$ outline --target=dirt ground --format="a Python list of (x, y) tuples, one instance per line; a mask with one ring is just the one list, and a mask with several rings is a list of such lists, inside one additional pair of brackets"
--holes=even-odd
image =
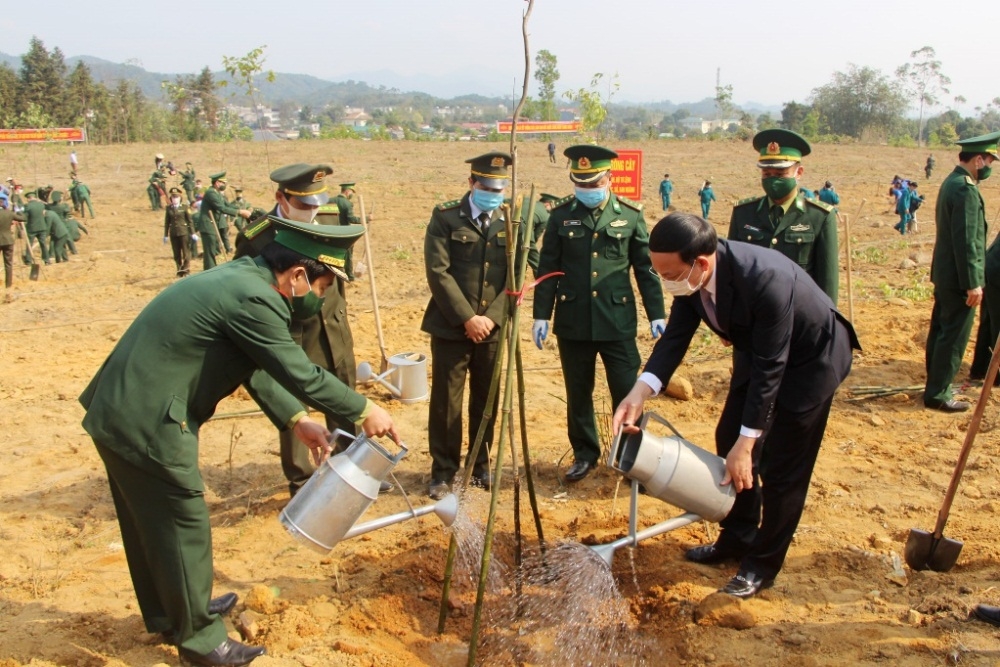
[[(806, 185), (834, 181), (852, 225), (854, 321), (864, 347), (836, 399), (801, 526), (775, 588), (743, 603), (709, 597), (734, 574), (733, 566), (698, 566), (683, 560), (683, 549), (713, 539), (717, 526), (698, 523), (619, 551), (611, 571), (622, 599), (618, 644), (600, 641), (568, 658), (564, 647), (601, 622), (573, 613), (592, 605), (615, 605), (614, 598), (578, 582), (553, 593), (538, 581), (528, 597), (554, 597), (557, 611), (520, 627), (506, 615), (513, 581), (514, 498), (509, 451), (501, 488), (495, 560), (505, 565), (490, 590), (480, 659), (488, 664), (581, 664), (984, 665), (1000, 663), (1000, 631), (966, 617), (975, 602), (1000, 603), (996, 564), (1000, 558), (997, 401), (992, 398), (945, 534), (966, 542), (958, 563), (948, 574), (893, 569), (911, 527), (931, 530), (970, 418), (924, 410), (918, 392), (852, 402), (852, 386), (910, 386), (923, 382), (923, 347), (932, 303), (927, 280), (937, 186), (955, 161), (953, 151), (935, 151), (939, 172), (923, 182), (924, 150), (819, 145), (807, 162)], [(270, 206), (269, 170), (290, 162), (327, 162), (336, 170), (330, 182), (355, 181), (374, 219), (371, 235), (387, 351), (429, 353), (429, 340), (418, 328), (427, 297), (421, 242), (432, 205), (462, 195), (468, 170), (462, 160), (503, 144), (318, 142), (79, 147), (80, 172), (98, 212), (71, 263), (43, 268), (40, 282), (29, 282), (24, 267), (0, 306), (0, 404), (5, 442), (0, 451), (0, 666), (178, 665), (176, 649), (143, 632), (103, 469), (83, 428), (78, 395), (139, 310), (175, 278), (168, 247), (162, 244), (162, 214), (150, 212), (144, 188), (157, 151), (179, 165), (191, 160), (202, 178), (224, 167), (254, 205)], [(201, 430), (201, 455), (215, 543), (216, 592), (239, 592), (269, 654), (253, 663), (262, 667), (465, 665), (476, 593), (470, 568), (459, 563), (445, 633), (436, 632), (449, 534), (433, 516), (410, 521), (338, 545), (328, 556), (314, 553), (290, 539), (276, 518), (287, 501), (275, 430), (263, 416), (211, 421)], [(560, 472), (571, 458), (565, 432), (562, 377), (553, 339), (539, 352), (530, 341), (530, 296), (520, 332), (526, 370), (527, 422), (544, 533), (550, 544), (608, 542), (627, 532), (627, 494), (616, 473), (604, 467), (575, 486), (561, 484)], [(660, 141), (619, 147), (644, 150), (646, 219), (651, 224), (662, 216), (656, 190), (663, 171), (671, 171), (678, 208), (697, 211), (697, 188), (709, 177), (719, 199), (710, 216), (724, 235), (732, 202), (760, 191), (753, 150), (746, 144)], [(693, 383), (694, 400), (656, 399), (648, 407), (669, 419), (689, 440), (709, 448), (727, 386), (729, 361), (727, 349), (707, 333), (697, 338), (680, 372)], [(377, 385), (360, 389), (391, 411), (411, 452), (396, 475), (414, 503), (424, 505), (430, 465), (426, 437), (427, 403), (402, 404)], [(1, 176), (12, 175), (27, 185), (68, 186), (68, 146), (0, 147)], [(917, 178), (926, 200), (918, 234), (899, 237), (884, 192), (896, 173)], [(519, 185), (559, 194), (571, 191), (563, 163), (549, 165), (544, 141), (520, 143)], [(349, 287), (357, 358), (377, 365), (380, 357), (367, 281)], [(640, 497), (640, 526), (651, 525), (679, 512), (654, 498)], [(483, 523), (488, 495), (474, 489), (463, 504), (466, 526)], [(379, 499), (368, 515), (400, 512), (407, 506), (398, 490)], [(254, 403), (238, 394), (221, 402), (218, 414), (252, 410)], [(1000, 177), (983, 183), (990, 218), (1000, 203)], [(523, 491), (520, 522), (529, 547), (537, 542)], [(644, 358), (652, 347), (647, 327), (640, 327), (639, 346)], [(599, 381), (597, 403), (610, 412), (607, 390)], [(841, 311), (848, 312), (846, 277), (841, 288)]]

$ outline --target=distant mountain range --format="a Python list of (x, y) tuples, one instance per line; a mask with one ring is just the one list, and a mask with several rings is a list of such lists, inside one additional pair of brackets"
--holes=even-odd
[[(288, 100), (301, 105), (308, 105), (317, 110), (330, 105), (372, 108), (378, 106), (391, 106), (417, 103), (445, 106), (483, 106), (510, 105), (511, 97), (494, 97), (472, 94), (461, 95), (445, 99), (423, 92), (401, 89), (406, 79), (392, 71), (358, 72), (358, 80), (332, 82), (309, 75), (286, 73), (275, 73), (275, 80), (269, 83), (262, 75), (254, 84), (259, 90), (258, 101), (269, 105)], [(86, 64), (95, 80), (113, 88), (122, 78), (134, 82), (150, 100), (163, 100), (162, 82), (175, 80), (178, 74), (150, 72), (136, 65), (117, 63), (90, 56), (66, 57), (67, 68), (71, 72), (79, 60)], [(714, 99), (707, 98), (698, 102), (676, 104), (669, 101), (640, 103), (615, 101), (614, 107), (639, 107), (670, 114), (681, 108), (687, 109), (692, 116), (711, 116), (714, 112)], [(220, 98), (237, 104), (249, 104), (240, 84), (232, 81), (224, 71), (212, 72), (217, 81), (229, 81), (229, 85), (219, 91)], [(767, 112), (780, 116), (780, 106), (758, 104), (752, 102), (740, 106), (747, 112), (756, 115)], [(6, 64), (16, 72), (21, 68), (21, 57), (0, 53), (0, 65)], [(367, 84), (361, 78), (393, 83), (398, 87)], [(451, 90), (460, 90), (454, 87), (455, 78), (450, 76)], [(432, 78), (420, 80), (427, 85), (432, 85)]]

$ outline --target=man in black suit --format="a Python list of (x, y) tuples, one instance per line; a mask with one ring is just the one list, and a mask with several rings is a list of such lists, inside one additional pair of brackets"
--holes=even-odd
[(851, 324), (837, 312), (831, 300), (797, 264), (771, 249), (719, 240), (711, 224), (692, 214), (674, 213), (661, 220), (650, 234), (650, 255), (654, 271), (674, 297), (665, 331), (656, 344), (640, 378), (615, 413), (612, 427), (634, 432), (646, 398), (657, 394), (680, 364), (701, 321), (734, 346), (734, 366), (730, 389), (716, 431), (717, 453), (726, 459), (727, 473), (722, 484), (733, 483), (738, 493), (733, 509), (721, 523), (723, 529), (716, 543), (688, 549), (685, 557), (698, 563), (716, 563), (731, 559), (741, 560), (738, 573), (721, 591), (745, 599), (770, 586), (781, 567), (800, 518), (835, 391), (851, 370), (852, 349), (861, 349)]

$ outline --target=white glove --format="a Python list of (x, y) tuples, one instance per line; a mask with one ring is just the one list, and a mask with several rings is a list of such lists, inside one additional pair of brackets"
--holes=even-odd
[(200, 236), (199, 238), (198, 234), (195, 233), (191, 235), (191, 240), (195, 242), (201, 241), (200, 240)]
[(665, 330), (665, 325), (666, 323), (664, 319), (657, 319), (650, 322), (651, 332), (652, 338), (655, 339), (659, 338)]
[(549, 325), (547, 320), (536, 319), (534, 322), (532, 331), (535, 344), (538, 349), (543, 349), (543, 342), (547, 337), (549, 329)]
[(168, 238), (169, 237), (165, 236), (163, 238), (163, 244), (167, 244), (168, 242)]

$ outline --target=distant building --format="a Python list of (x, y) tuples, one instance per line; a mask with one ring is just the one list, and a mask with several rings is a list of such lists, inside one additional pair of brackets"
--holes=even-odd
[(688, 117), (681, 120), (680, 124), (687, 129), (698, 132), (702, 134), (706, 134), (714, 130), (719, 129), (724, 131), (732, 125), (741, 126), (741, 121), (738, 119), (705, 119), (698, 117)]
[(373, 117), (362, 110), (356, 109), (350, 109), (349, 111), (345, 109), (345, 114), (341, 120), (341, 124), (355, 128), (359, 128), (367, 126), (367, 124), (373, 120)]

